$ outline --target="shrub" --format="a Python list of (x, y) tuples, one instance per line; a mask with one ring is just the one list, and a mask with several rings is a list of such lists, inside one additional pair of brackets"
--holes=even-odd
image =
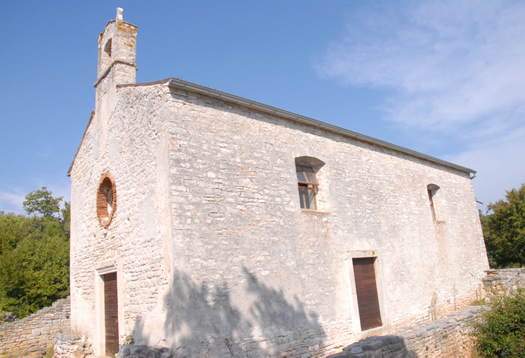
[(525, 357), (525, 290), (521, 290), (516, 293), (509, 296), (496, 296), (489, 301), (489, 309), (481, 315), (480, 319), (474, 323), (473, 335), (475, 340), (475, 347), (478, 353), (483, 357)]
[(46, 347), (45, 352), (45, 356), (43, 357), (48, 358), (52, 358), (54, 354), (54, 344), (50, 344), (52, 345), (48, 347)]

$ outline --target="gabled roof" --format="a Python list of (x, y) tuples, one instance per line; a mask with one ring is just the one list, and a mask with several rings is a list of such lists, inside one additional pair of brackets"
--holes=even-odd
[(362, 142), (404, 154), (424, 161), (454, 169), (469, 174), (476, 174), (475, 170), (465, 167), (431, 156), (362, 134), (330, 124), (308, 117), (290, 112), (258, 102), (210, 88), (189, 82), (176, 78), (170, 78), (168, 81), (168, 86), (178, 89), (203, 95), (256, 110), (290, 120), (308, 126), (317, 128)]
[[(160, 81), (144, 83), (120, 85), (117, 87), (132, 87), (153, 85), (165, 83), (171, 88), (177, 89), (202, 95), (226, 102), (249, 108), (260, 112), (269, 114), (308, 126), (324, 130), (328, 132), (338, 134), (351, 139), (389, 150), (422, 160), (426, 162), (453, 169), (474, 176), (476, 172), (475, 170), (465, 167), (397, 145), (371, 137), (346, 129), (308, 117), (283, 110), (278, 108), (231, 94), (176, 78), (169, 78)], [(82, 140), (67, 174), (70, 175), (73, 165), (85, 135), (85, 132)], [(91, 115), (86, 131), (87, 131), (94, 117), (94, 111)]]

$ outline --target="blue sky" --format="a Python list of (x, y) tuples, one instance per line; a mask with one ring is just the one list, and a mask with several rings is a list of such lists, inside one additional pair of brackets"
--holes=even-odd
[(70, 180), (66, 175), (94, 107), (98, 36), (109, 19), (115, 18), (115, 7), (124, 7), (124, 20), (138, 26), (137, 55), (137, 83), (176, 77), (304, 115), (478, 170), (473, 182), (478, 200), (486, 204), (503, 198), (506, 190), (519, 187), (525, 179), (525, 1), (356, 1), (347, 0), (313, 1), (306, 0), (230, 1), (28, 1), (0, 1), (0, 39), (2, 46), (0, 61), (0, 211), (23, 213), (22, 202), (25, 194), (44, 186), (68, 200)]

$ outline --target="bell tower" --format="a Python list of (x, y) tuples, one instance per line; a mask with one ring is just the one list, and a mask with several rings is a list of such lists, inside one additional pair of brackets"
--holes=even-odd
[(136, 83), (136, 45), (137, 27), (129, 23), (123, 21), (123, 8), (117, 8), (116, 18), (108, 22), (103, 32), (100, 34), (98, 42), (98, 59), (97, 80), (94, 85), (96, 89), (96, 95), (97, 109), (99, 109), (100, 101), (108, 95), (115, 93), (117, 85), (130, 84)]

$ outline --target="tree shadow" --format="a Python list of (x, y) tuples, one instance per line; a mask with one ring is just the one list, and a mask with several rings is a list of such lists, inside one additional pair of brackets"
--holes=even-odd
[(327, 358), (345, 358), (368, 357), (388, 357), (411, 358), (417, 358), (417, 354), (415, 351), (408, 349), (404, 338), (400, 336), (390, 335), (383, 336), (371, 336), (349, 345), (344, 348), (342, 352), (327, 356)]
[(276, 341), (271, 339), (272, 336), (277, 336), (284, 335), (288, 332), (293, 332), (295, 337), (305, 340), (318, 341), (313, 344), (317, 345), (319, 352), (324, 347), (323, 342), (326, 335), (319, 322), (318, 315), (314, 312), (307, 313), (302, 302), (295, 295), (293, 304), (285, 298), (283, 291), (271, 288), (260, 282), (254, 274), (243, 268), (244, 275), (247, 279), (247, 283), (246, 292), (254, 295), (256, 299), (252, 304), (249, 311), (252, 318), (263, 331), (268, 341)]
[[(324, 340), (326, 335), (315, 312), (306, 312), (303, 304), (296, 295), (292, 303), (287, 300), (283, 291), (267, 286), (244, 266), (243, 273), (245, 279), (244, 296), (232, 300), (232, 291), (226, 281), (218, 282), (196, 282), (187, 274), (181, 271), (174, 271), (171, 288), (164, 298), (166, 314), (163, 324), (165, 345), (169, 348), (170, 356), (179, 357), (220, 357), (319, 356), (324, 353)], [(133, 333), (135, 342), (146, 342), (149, 336), (142, 321), (137, 318)], [(134, 356), (148, 356), (147, 350), (142, 353), (134, 351)], [(245, 304), (244, 308), (236, 307), (233, 301)]]

